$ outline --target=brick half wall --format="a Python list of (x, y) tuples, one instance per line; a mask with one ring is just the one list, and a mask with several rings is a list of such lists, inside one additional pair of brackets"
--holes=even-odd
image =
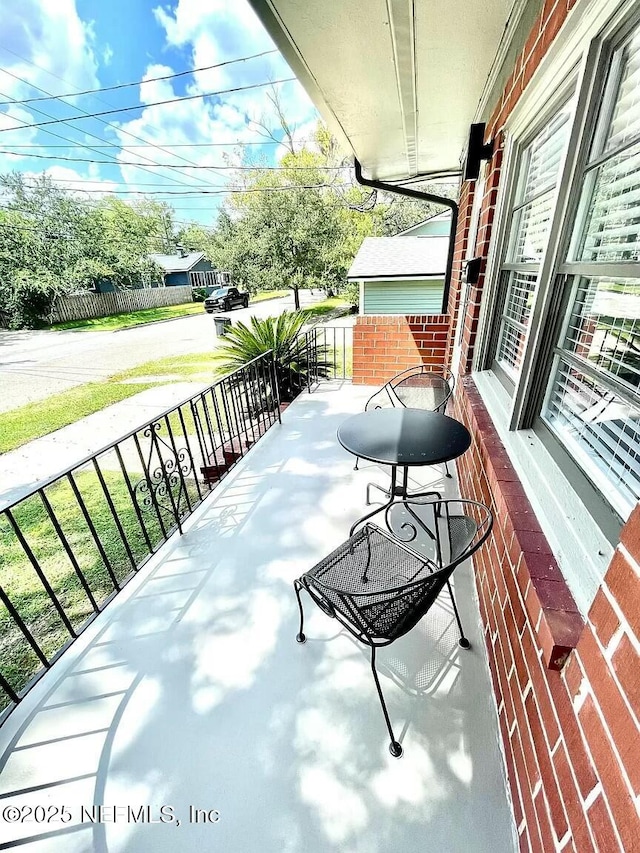
[(370, 315), (358, 316), (353, 331), (353, 384), (382, 385), (398, 373), (415, 365), (424, 364), (438, 369), (445, 366), (448, 339), (450, 331), (450, 316), (446, 314), (434, 315), (386, 315), (376, 316)]
[(473, 438), (472, 448), (457, 461), (461, 494), (490, 504), (495, 518), (492, 536), (474, 559), (475, 576), (509, 782), (521, 852), (544, 853), (560, 850), (570, 853), (627, 853), (640, 850), (640, 820), (637, 807), (640, 791), (640, 505), (622, 530), (621, 541), (585, 621), (581, 618), (524, 491), (470, 376), (458, 382), (454, 415), (468, 426)]

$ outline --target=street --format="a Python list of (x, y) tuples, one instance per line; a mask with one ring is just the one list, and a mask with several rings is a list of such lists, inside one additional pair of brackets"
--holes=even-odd
[[(206, 314), (203, 309), (202, 314), (113, 332), (66, 331), (0, 331), (0, 412), (8, 411), (82, 384), (97, 380), (103, 380), (116, 373), (159, 358), (205, 352), (218, 344), (213, 323), (215, 315)], [(246, 322), (253, 316), (264, 317), (293, 309), (293, 295), (279, 299), (262, 301), (246, 309), (237, 309), (227, 313), (234, 323), (240, 320)], [(325, 295), (317, 291), (313, 297), (309, 291), (300, 291), (302, 307), (322, 300)]]

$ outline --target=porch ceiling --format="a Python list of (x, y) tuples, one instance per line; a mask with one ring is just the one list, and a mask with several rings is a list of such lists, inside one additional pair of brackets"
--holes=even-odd
[(334, 134), (358, 158), (368, 176), (381, 180), (405, 179), (421, 174), (437, 177), (460, 173), (460, 158), (484, 88), (498, 62), (494, 62), (507, 43), (525, 2), (521, 0), (326, 0), (305, 3), (298, 0), (249, 0), (270, 34)]
[[(0, 798), (5, 806), (68, 806), (71, 822), (0, 824), (0, 847), (17, 843), (32, 853), (153, 853), (210, 850), (273, 853), (384, 853), (424, 849), (466, 853), (472, 837), (474, 853), (514, 853), (513, 826), (504, 786), (496, 718), (470, 567), (456, 570), (455, 587), (471, 650), (459, 650), (453, 614), (445, 598), (409, 635), (378, 654), (383, 686), (405, 753), (399, 761), (392, 757), (365, 650), (316, 608), (307, 605), (307, 645), (296, 644), (297, 609), (291, 581), (343, 540), (352, 521), (363, 513), (366, 481), (388, 482), (388, 472), (366, 463), (355, 473), (352, 458), (336, 442), (336, 427), (349, 415), (362, 409), (371, 388), (329, 385), (312, 395), (303, 394), (235, 467), (185, 525), (185, 536), (173, 538), (141, 571), (29, 693), (0, 729)], [(182, 825), (134, 822), (125, 808), (149, 804), (157, 822), (161, 805), (172, 806)], [(80, 806), (107, 805), (101, 824), (80, 819)], [(189, 807), (220, 812), (216, 823), (189, 822)], [(419, 477), (450, 493), (451, 484), (435, 467)]]

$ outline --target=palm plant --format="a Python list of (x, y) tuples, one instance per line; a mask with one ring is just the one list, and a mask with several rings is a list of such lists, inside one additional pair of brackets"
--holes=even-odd
[(310, 375), (316, 378), (327, 378), (331, 365), (326, 359), (326, 347), (317, 343), (313, 334), (302, 334), (302, 328), (309, 319), (306, 312), (285, 312), (277, 316), (264, 318), (252, 317), (249, 325), (239, 322), (231, 327), (227, 333), (225, 341), (217, 350), (213, 358), (220, 363), (220, 371), (227, 373), (237, 370), (258, 356), (272, 350), (274, 355), (276, 377), (280, 398), (284, 402), (290, 402), (308, 383)]

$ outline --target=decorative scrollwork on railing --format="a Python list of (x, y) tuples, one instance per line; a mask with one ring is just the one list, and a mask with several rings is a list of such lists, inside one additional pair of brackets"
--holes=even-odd
[(142, 434), (149, 442), (148, 458), (144, 464), (145, 474), (134, 487), (133, 491), (138, 505), (142, 511), (161, 510), (175, 517), (177, 523), (181, 516), (181, 506), (186, 490), (185, 480), (193, 470), (191, 455), (187, 448), (175, 448), (160, 435), (163, 425), (161, 421), (154, 421), (143, 430)]

